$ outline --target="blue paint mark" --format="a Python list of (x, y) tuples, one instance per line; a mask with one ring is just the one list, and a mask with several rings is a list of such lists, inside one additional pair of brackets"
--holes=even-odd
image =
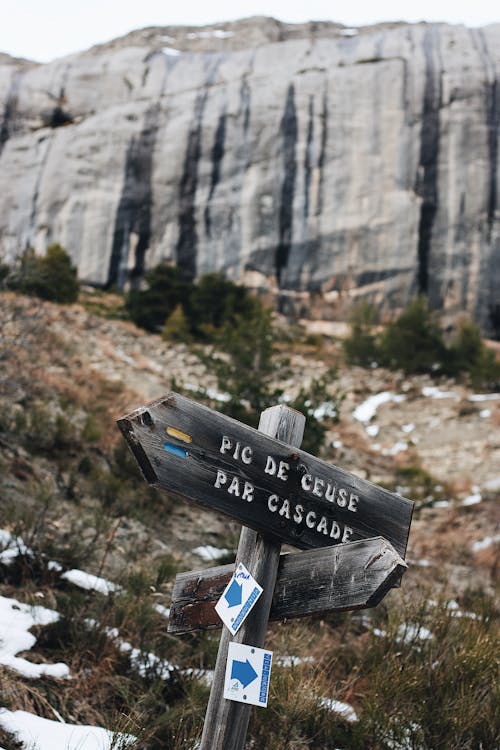
[(163, 446), (164, 450), (165, 450), (173, 454), (182, 458), (187, 458), (187, 451), (184, 449), (172, 443), (165, 442)]

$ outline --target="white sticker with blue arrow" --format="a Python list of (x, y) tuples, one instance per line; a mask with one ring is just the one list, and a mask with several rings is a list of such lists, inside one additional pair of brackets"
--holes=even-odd
[(223, 622), (228, 628), (234, 636), (262, 593), (263, 589), (255, 580), (242, 563), (239, 563), (232, 577), (215, 607), (215, 609)]
[(224, 698), (267, 708), (268, 695), (272, 660), (272, 652), (252, 646), (229, 642), (224, 689)]

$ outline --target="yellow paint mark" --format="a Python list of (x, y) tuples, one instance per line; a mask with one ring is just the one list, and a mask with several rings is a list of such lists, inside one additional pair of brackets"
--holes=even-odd
[(176, 438), (186, 443), (191, 443), (193, 438), (189, 435), (173, 427), (166, 427), (166, 431), (169, 436)]

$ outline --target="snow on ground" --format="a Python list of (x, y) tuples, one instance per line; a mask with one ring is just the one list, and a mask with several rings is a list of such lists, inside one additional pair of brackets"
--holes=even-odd
[(168, 619), (170, 616), (170, 608), (168, 608), (160, 604), (154, 604), (154, 608), (159, 614)]
[(421, 391), (423, 396), (426, 397), (436, 399), (443, 399), (452, 398), (458, 401), (459, 397), (455, 392), (451, 391), (441, 391), (438, 387), (434, 386), (424, 386)]
[(389, 455), (394, 456), (401, 452), (408, 450), (408, 443), (404, 441), (398, 441), (389, 449), (383, 449), (382, 452), (383, 455)]
[(230, 554), (230, 550), (222, 548), (217, 548), (211, 545), (207, 545), (201, 546), (192, 549), (192, 553), (198, 556), (203, 560), (207, 562), (216, 561), (225, 556)]
[(181, 51), (174, 48), (168, 47), (163, 47), (162, 50), (163, 54), (167, 55), (168, 56), (179, 56), (183, 53)]
[(371, 396), (355, 409), (352, 415), (355, 419), (367, 425), (376, 414), (377, 410), (382, 404), (392, 402), (398, 403), (406, 400), (406, 396), (392, 393), (393, 392), (385, 391)]
[(500, 400), (500, 393), (487, 393), (485, 394), (475, 394), (469, 395), (468, 400), (472, 402), (480, 402), (489, 401)]
[(9, 711), (0, 707), (0, 725), (4, 730), (13, 734), (20, 743), (28, 750), (107, 750), (125, 748), (134, 742), (136, 738), (129, 734), (115, 733), (100, 727), (69, 724), (46, 719), (24, 711)]
[(14, 559), (20, 555), (30, 554), (30, 550), (26, 546), (20, 537), (14, 537), (6, 530), (0, 529), (0, 549), (2, 550), (0, 553), (0, 563), (7, 565), (11, 563), (13, 559)]
[(477, 504), (481, 502), (482, 500), (482, 496), (480, 492), (479, 491), (475, 491), (470, 495), (463, 499), (462, 504), (464, 506), (469, 506)]
[[(416, 625), (411, 623), (407, 623), (400, 626), (398, 629), (395, 640), (399, 643), (411, 643), (417, 640), (421, 641), (431, 639), (433, 636), (431, 632), (425, 627), (421, 625)], [(374, 627), (372, 631), (374, 636), (381, 637), (387, 637), (387, 631)]]
[(214, 30), (208, 30), (195, 32), (191, 32), (187, 34), (187, 39), (202, 39), (217, 38), (222, 39), (232, 37), (234, 34), (234, 32), (221, 29), (216, 29)]
[(479, 541), (474, 542), (472, 545), (472, 552), (479, 552), (483, 550), (488, 548), (494, 544), (500, 541), (500, 534), (493, 536), (489, 536)]
[(493, 492), (500, 491), (500, 476), (491, 479), (487, 481), (483, 484), (483, 488), (484, 490)]
[(118, 590), (117, 585), (108, 580), (85, 572), (77, 569), (74, 569), (66, 571), (60, 577), (79, 587), (86, 590), (93, 590), (106, 595)]
[(40, 606), (33, 606), (21, 603), (14, 599), (0, 597), (0, 664), (9, 668), (28, 678), (38, 678), (44, 675), (59, 678), (69, 678), (69, 668), (65, 663), (46, 664), (48, 663), (36, 664), (16, 655), (21, 652), (30, 650), (36, 644), (36, 637), (28, 631), (35, 625), (46, 625), (56, 622), (59, 618), (58, 613)]
[(215, 389), (211, 388), (206, 389), (191, 383), (185, 383), (183, 387), (186, 390), (196, 393), (201, 393), (216, 401), (224, 403), (230, 401), (231, 397), (230, 394), (224, 392), (220, 392)]
[(335, 419), (338, 414), (337, 410), (332, 402), (323, 402), (314, 410), (313, 414), (314, 418), (321, 421), (327, 418)]
[[(105, 579), (85, 572), (77, 569), (73, 569), (63, 573), (60, 577), (77, 586), (86, 590), (93, 590), (107, 595), (120, 589), (117, 585)], [(0, 555), (0, 563), (8, 565), (17, 557), (20, 555), (34, 556), (33, 550), (27, 547), (21, 537), (14, 537), (6, 530), (0, 529), (0, 548), (4, 548)], [(48, 561), (47, 566), (50, 570), (59, 572), (64, 568), (56, 561)]]
[(344, 719), (349, 722), (354, 722), (358, 721), (358, 717), (353, 707), (346, 703), (332, 699), (323, 697), (319, 699), (319, 705), (321, 707), (338, 714)]

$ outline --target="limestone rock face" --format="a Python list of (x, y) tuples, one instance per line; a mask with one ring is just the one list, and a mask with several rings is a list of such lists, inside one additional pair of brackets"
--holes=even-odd
[(404, 306), (416, 292), (427, 294), (432, 305), (451, 317), (465, 310), (489, 333), (500, 336), (500, 215), (499, 211), (500, 25), (471, 30), (461, 26), (389, 24), (355, 30), (328, 23), (293, 26), (259, 18), (203, 28), (167, 27), (140, 30), (107, 44), (41, 66), (0, 56), (0, 255), (9, 262), (30, 243), (41, 253), (49, 243), (58, 241), (69, 250), (83, 280), (99, 285), (137, 283), (145, 269), (165, 259), (176, 263), (191, 277), (215, 270), (274, 295), (284, 312), (334, 319), (343, 316), (356, 299), (367, 298), (385, 311)]

